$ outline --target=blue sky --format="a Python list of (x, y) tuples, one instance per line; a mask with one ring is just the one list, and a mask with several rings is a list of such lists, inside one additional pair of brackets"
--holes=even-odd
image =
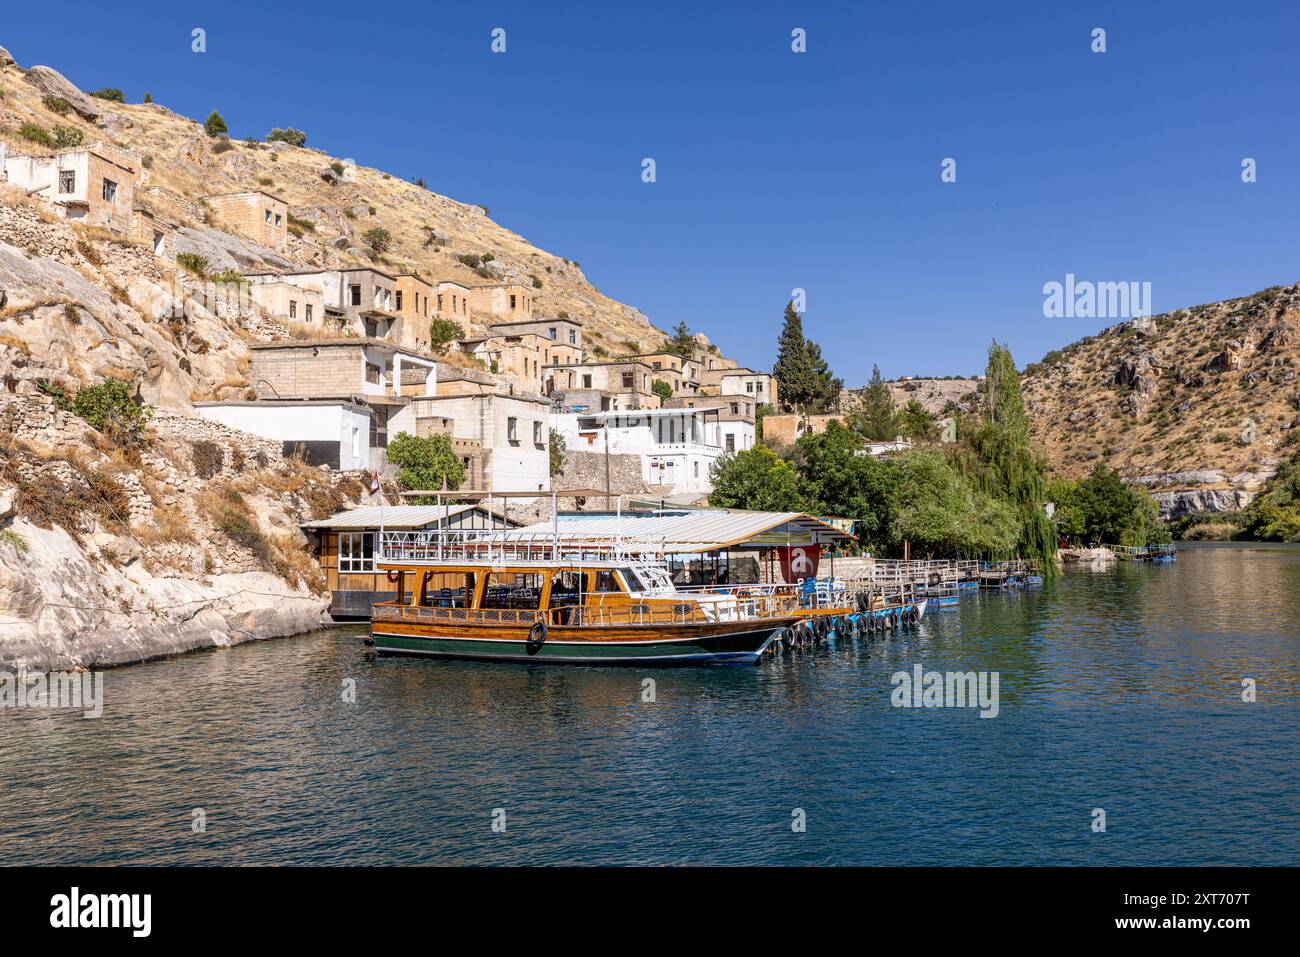
[[(306, 129), (313, 145), (490, 208), (493, 218), (549, 251), (576, 260), (602, 292), (641, 309), (662, 329), (682, 319), (754, 368), (770, 368), (785, 301), (796, 286), (807, 290), (806, 328), (850, 386), (863, 383), (877, 362), (886, 376), (978, 372), (991, 338), (1007, 341), (1022, 365), (1113, 320), (1044, 319), (1042, 285), (1071, 273), (1083, 281), (1151, 281), (1155, 313), (1300, 279), (1300, 125), (1295, 122), (1300, 4), (1178, 2), (865, 4), (860, 2), (695, 4), (350, 2), (95, 3), (63, 0), (57, 18), (85, 29), (54, 29), (49, 8), (11, 5), (0, 24), (0, 40), (22, 65), (51, 64), (87, 90), (110, 85), (200, 119), (217, 107), (236, 136), (262, 135), (275, 125)], [(192, 28), (207, 30), (208, 52), (190, 52)], [(489, 51), (494, 27), (506, 29), (507, 53)], [(944, 157), (957, 160), (957, 182), (939, 181)], [(1244, 157), (1257, 160), (1258, 182), (1241, 183)], [(807, 30), (807, 53), (790, 51), (794, 27)], [(657, 183), (640, 180), (644, 157), (656, 159)], [(1107, 52), (1090, 51), (1094, 27), (1106, 29)], [(440, 135), (450, 124), (462, 130), (453, 150)]]

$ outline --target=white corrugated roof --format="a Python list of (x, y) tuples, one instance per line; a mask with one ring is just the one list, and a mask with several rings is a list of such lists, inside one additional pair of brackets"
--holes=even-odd
[[(710, 510), (697, 510), (685, 515), (563, 516), (557, 524), (560, 540), (567, 542), (597, 541), (616, 538), (662, 540), (666, 552), (680, 553), (710, 551), (731, 546), (768, 546), (786, 544), (828, 543), (849, 540), (852, 536), (805, 513)], [(518, 529), (519, 533), (551, 534), (552, 524), (548, 521)]]
[[(419, 528), (436, 524), (448, 514), (453, 518), (477, 506), (470, 504), (461, 504), (448, 507), (404, 505), (400, 506), (385, 506), (382, 510), (384, 528), (399, 529)], [(302, 524), (304, 528), (332, 529), (367, 529), (380, 527), (381, 509), (376, 506), (354, 508), (334, 515), (329, 518)]]

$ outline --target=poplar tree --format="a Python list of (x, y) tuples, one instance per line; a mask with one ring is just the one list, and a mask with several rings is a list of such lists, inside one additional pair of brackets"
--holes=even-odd
[(980, 423), (971, 436), (969, 446), (957, 456), (958, 467), (985, 492), (1011, 506), (1016, 512), (1019, 528), (1017, 548), (1022, 557), (1038, 560), (1046, 577), (1057, 574), (1054, 526), (1045, 511), (1046, 484), (1044, 463), (1033, 453), (1029, 440), (1029, 419), (1025, 410), (1014, 360), (1008, 348), (994, 341), (990, 346), (983, 391)]

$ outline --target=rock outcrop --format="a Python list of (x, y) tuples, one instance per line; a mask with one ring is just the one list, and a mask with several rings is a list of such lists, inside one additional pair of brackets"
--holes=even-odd
[(97, 122), (103, 117), (104, 111), (100, 105), (101, 101), (87, 95), (56, 70), (48, 66), (36, 65), (27, 70), (24, 75), (24, 80), (34, 86), (42, 95), (65, 100), (76, 114), (88, 122)]

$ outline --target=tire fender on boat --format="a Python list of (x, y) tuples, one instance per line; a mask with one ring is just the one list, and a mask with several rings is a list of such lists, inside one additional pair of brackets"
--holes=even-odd
[(538, 653), (546, 640), (548, 633), (548, 628), (546, 622), (540, 620), (535, 622), (530, 629), (526, 645), (526, 652), (530, 655), (534, 655)]

